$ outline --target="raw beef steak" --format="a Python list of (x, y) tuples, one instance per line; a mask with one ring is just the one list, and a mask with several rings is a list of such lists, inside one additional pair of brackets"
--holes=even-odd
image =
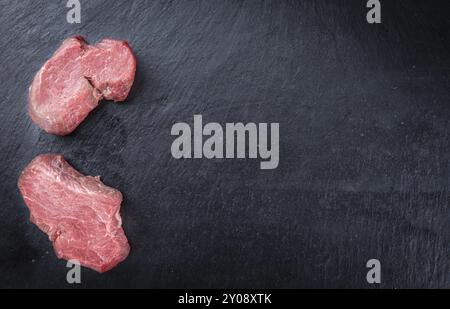
[(22, 173), (18, 182), (18, 186), (25, 202), (30, 211), (31, 221), (48, 235), (53, 244), (56, 255), (62, 259), (79, 261), (81, 265), (95, 270), (102, 273), (114, 268), (128, 256), (130, 249), (127, 239), (122, 228), (122, 221), (119, 213), (123, 195), (118, 190), (108, 187), (101, 182), (99, 177), (83, 176), (66, 162), (62, 156), (48, 154), (36, 157)]
[(74, 37), (66, 40), (50, 59), (44, 65), (36, 75), (29, 91), (29, 113), (33, 121), (46, 132), (58, 135), (67, 135), (74, 131), (93, 109), (97, 107), (100, 100), (104, 99), (122, 102), (127, 98), (133, 84), (136, 70), (136, 59), (127, 42), (107, 39), (95, 46), (88, 45), (82, 37)]

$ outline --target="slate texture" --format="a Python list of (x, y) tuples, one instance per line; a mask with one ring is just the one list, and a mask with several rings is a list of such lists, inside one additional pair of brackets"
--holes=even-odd
[[(450, 109), (450, 36), (449, 1), (383, 1), (381, 26), (366, 23), (366, 1), (231, 1), (148, 1), (142, 0), (82, 1), (82, 24), (67, 24), (65, 1), (0, 0), (0, 94), (0, 287), (46, 287), (67, 288), (65, 262), (57, 260), (45, 235), (28, 221), (28, 212), (15, 185), (20, 171), (38, 154), (50, 152), (63, 154), (72, 165), (85, 174), (102, 175), (105, 183), (121, 190), (125, 196), (122, 212), (124, 227), (133, 249), (127, 261), (103, 276), (83, 268), (81, 287), (216, 288), (370, 288), (366, 281), (366, 262), (374, 257), (382, 261), (382, 288), (450, 287), (449, 129)], [(44, 134), (27, 117), (27, 90), (35, 73), (66, 37), (80, 33), (92, 44), (105, 37), (128, 40), (138, 58), (138, 73), (129, 101), (121, 105), (105, 101), (73, 135), (63, 138)], [(259, 161), (239, 160), (210, 161), (206, 160), (178, 161), (171, 157), (171, 126), (177, 122), (192, 122), (194, 114), (202, 114), (205, 122), (280, 122), (281, 164), (276, 171), (260, 171)]]

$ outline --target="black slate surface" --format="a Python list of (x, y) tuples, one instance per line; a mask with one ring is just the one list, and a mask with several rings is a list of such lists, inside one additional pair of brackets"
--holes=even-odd
[[(28, 212), (15, 186), (19, 173), (37, 154), (51, 152), (64, 154), (70, 163), (85, 174), (102, 175), (105, 183), (121, 190), (125, 196), (122, 212), (125, 230), (133, 249), (127, 261), (103, 276), (83, 268), (81, 287), (228, 288), (372, 287), (367, 284), (365, 263), (374, 257), (382, 261), (382, 288), (419, 287), (450, 287), (449, 127), (450, 105), (450, 20), (448, 1), (383, 1), (383, 24), (370, 26), (366, 21), (366, 1), (128, 1), (82, 1), (82, 25), (67, 24), (65, 1), (0, 1), (0, 65), (1, 94), (0, 107), (0, 287), (70, 287), (65, 280), (65, 262), (57, 260), (45, 235), (28, 222)], [(138, 58), (136, 84), (126, 104), (103, 103), (73, 135), (63, 138), (51, 136), (38, 129), (27, 116), (27, 89), (35, 73), (65, 38), (79, 33), (93, 44), (105, 36), (129, 41)], [(175, 161), (170, 154), (170, 129), (175, 122), (192, 121), (193, 114), (202, 114), (206, 122), (280, 122), (281, 166), (275, 171), (260, 171), (258, 161)]]

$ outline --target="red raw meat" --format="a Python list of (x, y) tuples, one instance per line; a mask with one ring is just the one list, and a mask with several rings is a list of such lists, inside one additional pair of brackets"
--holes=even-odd
[(127, 98), (133, 84), (136, 70), (136, 59), (127, 42), (107, 39), (94, 46), (88, 45), (82, 37), (74, 37), (66, 40), (50, 59), (44, 65), (36, 75), (29, 91), (29, 113), (33, 121), (41, 128), (49, 133), (59, 135), (67, 135), (74, 131), (85, 119), (91, 111), (97, 107), (100, 100), (104, 99), (122, 102)]
[(77, 260), (82, 265), (102, 273), (114, 268), (128, 256), (130, 249), (127, 239), (122, 228), (122, 221), (119, 213), (123, 195), (118, 190), (108, 187), (101, 182), (99, 177), (84, 176), (67, 163), (61, 155), (46, 154), (36, 157), (22, 173), (18, 182), (18, 186), (25, 202), (30, 211), (31, 222), (35, 224), (48, 235), (53, 244), (56, 255), (61, 259), (70, 260)]

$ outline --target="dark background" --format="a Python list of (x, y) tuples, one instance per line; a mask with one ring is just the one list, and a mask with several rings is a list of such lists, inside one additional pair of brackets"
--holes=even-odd
[[(67, 287), (65, 262), (57, 260), (46, 236), (29, 222), (29, 214), (15, 185), (20, 171), (38, 154), (50, 152), (63, 154), (72, 165), (85, 174), (102, 175), (105, 183), (121, 190), (125, 196), (122, 213), (132, 252), (127, 260), (111, 272), (101, 275), (83, 268), (81, 287), (215, 288), (370, 288), (366, 281), (366, 261), (377, 257), (382, 263), (383, 288), (450, 287), (449, 127), (450, 105), (450, 1), (382, 1), (382, 25), (369, 25), (366, 21), (366, 1), (256, 1), (82, 1), (82, 25), (67, 24), (65, 1), (0, 1), (0, 79), (0, 287)], [(105, 101), (70, 137), (60, 138), (43, 133), (27, 117), (27, 90), (34, 75), (66, 37), (81, 33), (92, 44), (105, 37), (128, 40), (138, 58), (138, 70), (132, 94), (123, 106)], [(204, 122), (280, 122), (281, 164), (277, 170), (261, 171), (258, 160), (176, 161), (170, 155), (172, 125), (177, 122), (192, 122), (194, 114), (203, 114)]]

